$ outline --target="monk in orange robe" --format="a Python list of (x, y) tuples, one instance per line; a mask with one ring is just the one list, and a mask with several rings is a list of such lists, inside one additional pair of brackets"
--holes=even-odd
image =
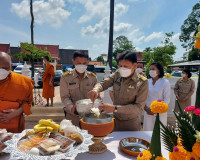
[(25, 126), (24, 115), (30, 115), (31, 113), (31, 108), (33, 97), (33, 81), (29, 78), (25, 76), (15, 73), (11, 71), (11, 60), (10, 56), (6, 53), (4, 52), (0, 52), (0, 127), (1, 129), (5, 128), (8, 132), (19, 133), (25, 129)]
[(50, 57), (46, 56), (43, 58), (43, 62), (46, 64), (45, 73), (43, 75), (43, 80), (42, 78), (43, 84), (43, 91), (42, 96), (47, 99), (47, 104), (44, 106), (49, 106), (49, 99), (51, 99), (51, 106), (53, 106), (54, 89), (54, 83), (53, 78), (55, 75), (55, 73), (53, 65), (49, 63), (49, 58)]

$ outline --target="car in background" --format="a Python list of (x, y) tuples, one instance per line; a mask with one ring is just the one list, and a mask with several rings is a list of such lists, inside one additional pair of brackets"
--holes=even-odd
[(54, 82), (55, 87), (56, 85), (59, 86), (60, 84), (60, 79), (63, 73), (63, 71), (61, 70), (57, 70), (55, 71)]
[[(98, 82), (103, 80), (104, 78), (105, 72), (104, 72), (106, 67), (108, 66), (94, 66), (96, 75), (97, 77)], [(113, 66), (112, 69), (111, 73), (114, 73), (116, 70), (115, 66), (114, 68)]]
[[(182, 71), (173, 71), (171, 75), (173, 77), (183, 77), (181, 75)], [(192, 76), (190, 77), (198, 77), (198, 75), (196, 73), (192, 72), (191, 71)]]
[[(54, 86), (59, 86), (60, 84), (60, 79), (63, 73), (63, 71), (61, 70), (56, 70), (55, 73), (55, 75), (53, 79), (54, 79)], [(38, 86), (39, 84), (38, 88), (42, 88), (43, 86), (42, 77), (41, 75), (38, 79)]]
[[(22, 74), (22, 72), (21, 72), (24, 65), (19, 65), (12, 71), (19, 74)], [(30, 64), (29, 66), (28, 64), (29, 70), (31, 68)]]

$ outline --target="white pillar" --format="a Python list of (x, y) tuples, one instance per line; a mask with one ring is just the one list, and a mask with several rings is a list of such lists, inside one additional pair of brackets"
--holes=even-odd
[[(108, 89), (104, 91), (104, 96), (103, 101), (104, 103), (113, 104), (112, 100), (111, 99), (109, 94), (109, 90)], [(111, 74), (111, 70), (109, 66), (109, 64), (107, 64), (107, 66), (104, 71), (105, 72), (104, 77), (104, 79), (110, 76)]]

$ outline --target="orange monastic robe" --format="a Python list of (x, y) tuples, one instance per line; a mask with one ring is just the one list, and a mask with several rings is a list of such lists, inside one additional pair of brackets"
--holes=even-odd
[(33, 97), (33, 81), (29, 78), (25, 76), (12, 72), (11, 72), (8, 77), (4, 80), (0, 82), (0, 112), (7, 109), (16, 109), (20, 107), (24, 108), (23, 109), (23, 112), (20, 116), (18, 116), (5, 123), (4, 123), (0, 121), (0, 126), (1, 130), (3, 128), (7, 129), (7, 131), (15, 133), (19, 133), (25, 129), (25, 124), (24, 117), (23, 113), (25, 114), (26, 115), (30, 115), (31, 113), (31, 108)]
[(55, 73), (54, 68), (52, 64), (48, 63), (48, 64), (45, 69), (45, 73), (43, 75), (43, 80), (42, 78), (43, 84), (43, 91), (42, 96), (45, 98), (50, 98), (54, 97), (54, 83), (52, 78), (52, 86), (49, 85), (50, 80), (51, 76), (55, 76)]

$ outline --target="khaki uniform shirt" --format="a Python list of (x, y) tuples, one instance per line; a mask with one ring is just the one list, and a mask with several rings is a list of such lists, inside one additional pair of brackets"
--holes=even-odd
[(95, 74), (91, 72), (87, 71), (84, 74), (83, 78), (81, 79), (75, 70), (74, 68), (72, 71), (69, 71), (63, 74), (60, 81), (60, 94), (62, 103), (66, 106), (66, 111), (69, 113), (71, 113), (71, 109), (76, 102), (77, 101), (82, 99), (86, 99), (88, 98), (87, 93), (91, 90), (92, 90), (96, 83), (97, 83), (97, 79)]
[[(174, 88), (174, 92), (175, 96), (179, 96), (181, 99), (185, 99), (185, 101), (183, 102), (179, 101), (179, 103), (181, 107), (183, 110), (187, 107), (191, 105), (191, 97), (195, 90), (195, 84), (194, 80), (193, 80), (189, 78), (188, 79), (187, 81), (184, 81), (183, 78), (180, 78), (176, 83)], [(179, 111), (178, 106), (178, 105), (175, 101), (175, 111), (177, 112)]]
[(117, 112), (114, 112), (114, 116), (118, 118), (120, 120), (130, 120), (135, 118), (141, 116), (141, 112), (143, 111), (148, 95), (148, 89), (149, 91), (148, 83), (147, 79), (143, 76), (135, 72), (132, 77), (126, 78), (121, 77), (119, 72), (117, 70), (115, 73), (101, 82), (95, 85), (94, 89), (92, 89), (98, 91), (96, 92), (101, 92), (112, 86), (113, 86), (114, 101), (113, 102), (114, 105), (117, 105)]

